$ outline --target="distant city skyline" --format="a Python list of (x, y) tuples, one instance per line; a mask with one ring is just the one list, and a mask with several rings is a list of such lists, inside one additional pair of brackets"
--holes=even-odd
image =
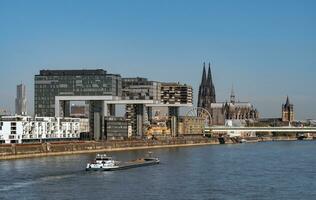
[(28, 113), (32, 114), (34, 109), (34, 75), (42, 69), (94, 69), (101, 68), (113, 73), (120, 74), (124, 77), (143, 77), (157, 81), (177, 81), (192, 85), (194, 92), (194, 104), (196, 105), (199, 86), (204, 62), (210, 62), (218, 101), (228, 100), (233, 83), (237, 100), (252, 102), (260, 113), (260, 117), (281, 117), (282, 107), (288, 95), (293, 105), (297, 120), (312, 118), (316, 119), (316, 109), (314, 105), (316, 97), (314, 76), (316, 75), (316, 28), (314, 24), (316, 19), (316, 1), (266, 1), (262, 2), (246, 1), (151, 1), (92, 1), (77, 1), (0, 1), (0, 57), (1, 80), (0, 85), (0, 109), (7, 109), (14, 113), (16, 85), (22, 83), (26, 86)]

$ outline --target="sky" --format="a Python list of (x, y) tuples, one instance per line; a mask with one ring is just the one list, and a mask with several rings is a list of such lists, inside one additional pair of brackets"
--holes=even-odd
[(214, 82), (218, 101), (228, 101), (232, 85), (239, 100), (252, 102), (260, 113), (260, 117), (280, 117), (282, 104), (288, 95), (294, 106), (297, 119), (316, 119), (316, 93), (315, 86), (316, 64), (316, 1), (298, 0), (248, 0), (221, 0), (215, 1), (205, 0), (112, 0), (72, 0), (27, 0), (0, 0), (0, 108), (14, 111), (14, 101), (16, 94), (16, 84), (23, 83), (27, 86), (28, 110), (33, 114), (34, 76), (42, 69), (73, 69), (102, 68), (111, 73), (121, 74), (124, 78), (139, 76), (158, 81), (176, 81), (192, 85), (196, 98), (201, 78), (203, 62), (211, 62)]

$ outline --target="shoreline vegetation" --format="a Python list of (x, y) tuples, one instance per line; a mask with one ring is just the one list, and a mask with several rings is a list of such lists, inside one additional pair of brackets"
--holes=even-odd
[[(82, 154), (102, 152), (125, 151), (145, 149), (170, 148), (177, 147), (186, 147), (208, 145), (216, 145), (221, 144), (219, 138), (191, 137), (189, 138), (172, 138), (160, 140), (138, 140), (116, 141), (94, 142), (96, 141), (75, 141), (61, 142), (43, 143), (21, 144), (0, 144), (0, 160), (5, 160), (18, 159), (51, 156), (57, 156), (78, 154)], [(265, 137), (247, 138), (247, 142), (252, 143), (260, 142), (279, 141), (294, 141), (298, 138), (281, 136), (282, 137)], [(225, 144), (234, 144), (238, 143), (237, 141), (229, 138), (224, 138)]]

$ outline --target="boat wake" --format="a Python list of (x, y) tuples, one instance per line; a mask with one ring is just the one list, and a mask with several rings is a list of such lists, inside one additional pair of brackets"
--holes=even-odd
[(1, 187), (0, 188), (0, 192), (9, 191), (17, 189), (24, 188), (30, 185), (42, 183), (53, 181), (70, 178), (75, 176), (75, 174), (67, 174), (65, 175), (59, 175), (51, 176), (41, 177), (37, 179), (32, 179), (19, 182), (18, 182), (8, 185)]

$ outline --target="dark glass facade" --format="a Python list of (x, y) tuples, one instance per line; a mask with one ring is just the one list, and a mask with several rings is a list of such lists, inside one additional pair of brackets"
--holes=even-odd
[(36, 116), (55, 116), (55, 96), (117, 96), (122, 97), (122, 83), (120, 75), (112, 74), (107, 74), (106, 70), (98, 69), (96, 70), (41, 70), (39, 74), (35, 76), (35, 93), (34, 100), (35, 104), (34, 107)]

